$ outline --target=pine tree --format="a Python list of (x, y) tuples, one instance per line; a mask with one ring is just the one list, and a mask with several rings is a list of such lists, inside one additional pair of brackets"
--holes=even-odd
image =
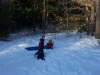
[(28, 27), (34, 27), (33, 24), (34, 10), (33, 5), (33, 1), (31, 0), (15, 0), (13, 3), (13, 14), (12, 18), (13, 22), (17, 25), (15, 26), (19, 28)]

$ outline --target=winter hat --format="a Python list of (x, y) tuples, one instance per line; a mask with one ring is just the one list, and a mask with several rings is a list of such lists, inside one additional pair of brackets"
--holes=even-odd
[(52, 39), (49, 39), (49, 42), (52, 42)]
[(44, 33), (41, 38), (44, 39), (45, 37)]

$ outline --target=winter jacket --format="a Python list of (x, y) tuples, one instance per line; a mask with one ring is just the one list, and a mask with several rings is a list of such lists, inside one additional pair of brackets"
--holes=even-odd
[(52, 42), (48, 42), (47, 45), (48, 48), (53, 48), (53, 43)]
[(44, 40), (45, 39), (41, 38), (38, 46), (38, 49), (43, 49), (44, 47)]
[(44, 43), (42, 42), (40, 42), (38, 46), (39, 49), (43, 49), (44, 47)]

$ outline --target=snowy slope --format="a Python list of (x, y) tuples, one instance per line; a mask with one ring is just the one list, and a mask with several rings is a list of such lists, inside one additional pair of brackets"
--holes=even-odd
[(37, 51), (27, 51), (23, 48), (30, 46), (34, 46), (37, 45), (39, 40), (39, 36), (34, 36), (36, 37), (31, 36), (25, 37), (9, 42), (0, 42), (0, 75), (100, 75), (100, 47), (97, 42), (97, 40), (93, 37), (85, 36), (82, 38), (78, 37), (80, 36), (76, 34), (72, 34), (66, 35), (66, 33), (60, 33), (58, 34), (50, 34), (46, 35), (46, 43), (49, 38), (55, 39), (54, 40), (55, 48), (52, 50), (45, 50), (45, 61), (39, 60), (38, 60), (34, 57), (34, 53)]

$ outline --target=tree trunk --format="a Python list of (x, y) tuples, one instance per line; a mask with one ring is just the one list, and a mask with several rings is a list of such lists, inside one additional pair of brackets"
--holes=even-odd
[(100, 39), (100, 0), (97, 0), (96, 3), (96, 33), (95, 34), (97, 39)]

